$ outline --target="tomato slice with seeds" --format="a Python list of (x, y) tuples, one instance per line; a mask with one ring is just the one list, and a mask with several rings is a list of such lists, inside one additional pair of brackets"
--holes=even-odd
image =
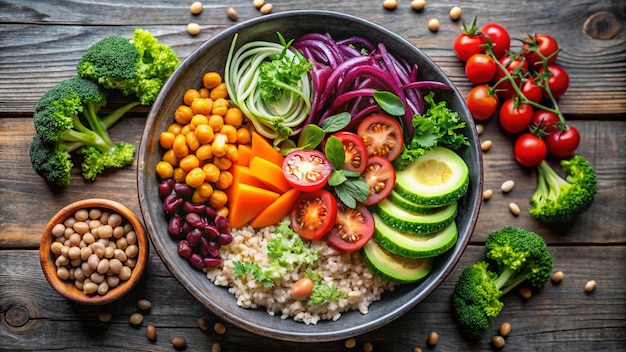
[(282, 166), (284, 175), (288, 182), (292, 187), (305, 192), (311, 192), (320, 189), (325, 186), (332, 172), (332, 168), (330, 162), (322, 152), (315, 150), (298, 150), (292, 152), (285, 157)]
[(394, 188), (396, 180), (396, 173), (390, 161), (383, 157), (379, 156), (373, 156), (369, 158), (368, 165), (362, 175), (370, 189), (370, 193), (364, 204), (368, 206), (376, 204), (386, 198)]
[(357, 133), (363, 141), (369, 156), (381, 156), (386, 158), (391, 161), (397, 158), (401, 153), (403, 146), (403, 134), (401, 126), (397, 120), (387, 115), (381, 114), (376, 114), (367, 117), (361, 121), (357, 128)]
[(337, 216), (333, 228), (326, 237), (327, 242), (332, 246), (340, 250), (348, 252), (352, 252), (361, 248), (372, 238), (374, 231), (374, 220), (372, 215), (364, 205), (359, 204), (353, 209), (341, 203), (338, 206)]
[(335, 223), (337, 212), (337, 202), (332, 194), (323, 188), (316, 191), (302, 193), (295, 205), (290, 214), (291, 228), (303, 238), (310, 240), (320, 239), (331, 230)]
[(344, 169), (347, 170), (362, 173), (368, 162), (368, 155), (367, 150), (363, 141), (356, 133), (341, 131), (334, 134), (335, 137), (339, 138), (343, 145), (345, 153)]

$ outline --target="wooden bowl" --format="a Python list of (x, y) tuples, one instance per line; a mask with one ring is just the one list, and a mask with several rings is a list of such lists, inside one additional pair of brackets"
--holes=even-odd
[(431, 294), (445, 279), (455, 266), (465, 249), (474, 229), (482, 200), (482, 154), (473, 121), (463, 98), (457, 90), (437, 92), (438, 100), (444, 99), (466, 124), (463, 133), (467, 135), (471, 145), (460, 154), (470, 169), (470, 183), (468, 191), (459, 202), (459, 212), (456, 219), (459, 233), (457, 244), (438, 258), (431, 273), (419, 283), (397, 286), (395, 290), (384, 293), (381, 300), (373, 303), (365, 315), (357, 311), (344, 312), (338, 321), (321, 321), (313, 326), (276, 316), (269, 316), (264, 309), (245, 309), (238, 306), (236, 298), (225, 288), (214, 285), (203, 272), (193, 269), (185, 259), (178, 255), (176, 242), (168, 234), (168, 224), (157, 189), (160, 180), (154, 169), (164, 152), (159, 143), (159, 135), (172, 123), (175, 110), (183, 100), (185, 89), (201, 84), (203, 74), (211, 70), (223, 73), (227, 55), (234, 35), (238, 33), (238, 45), (254, 40), (265, 40), (276, 41), (276, 33), (280, 32), (288, 40), (309, 32), (329, 33), (336, 39), (363, 36), (376, 43), (384, 43), (390, 51), (419, 66), (421, 80), (435, 80), (454, 87), (453, 83), (433, 61), (413, 44), (396, 34), (376, 24), (350, 15), (327, 11), (305, 10), (284, 12), (262, 16), (235, 25), (213, 36), (188, 56), (167, 82), (151, 108), (143, 134), (138, 154), (138, 188), (141, 211), (153, 246), (174, 277), (197, 299), (219, 317), (237, 326), (258, 334), (278, 339), (305, 342), (315, 342), (345, 339), (377, 329), (406, 313)]
[[(95, 198), (78, 201), (66, 206), (56, 213), (51, 219), (44, 230), (41, 239), (39, 251), (40, 263), (47, 281), (61, 295), (71, 301), (87, 305), (100, 305), (113, 302), (124, 296), (134, 288), (140, 280), (146, 268), (149, 251), (149, 242), (143, 224), (135, 214), (125, 206), (112, 200)], [(125, 223), (131, 223), (137, 236), (137, 244), (139, 248), (136, 264), (131, 273), (130, 279), (123, 281), (117, 286), (111, 289), (103, 295), (95, 294), (89, 295), (84, 293), (76, 287), (73, 280), (62, 280), (57, 274), (57, 268), (55, 264), (56, 255), (51, 251), (51, 246), (54, 240), (52, 229), (57, 224), (62, 223), (79, 209), (97, 209), (110, 211), (120, 214), (123, 218)]]

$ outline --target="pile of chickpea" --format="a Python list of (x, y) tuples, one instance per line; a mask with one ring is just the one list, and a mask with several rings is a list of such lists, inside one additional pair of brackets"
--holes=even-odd
[(185, 91), (182, 104), (175, 110), (174, 121), (166, 131), (160, 134), (160, 145), (166, 149), (161, 161), (156, 165), (156, 172), (162, 180), (173, 178), (177, 181), (185, 183), (194, 189), (192, 203), (207, 203), (217, 211), (217, 215), (228, 216), (226, 189), (232, 184), (233, 176), (229, 170), (238, 157), (238, 145), (250, 143), (251, 137), (250, 130), (245, 126), (242, 111), (236, 107), (231, 107), (228, 100), (228, 92), (220, 74), (215, 72), (208, 72), (203, 77), (203, 86), (199, 89), (190, 88)]
[(120, 214), (95, 208), (93, 209), (80, 209), (62, 223), (56, 224), (52, 229), (52, 234), (55, 238), (51, 245), (51, 250), (55, 257), (55, 265), (57, 269), (57, 276), (63, 280), (73, 280), (76, 287), (87, 295), (99, 294), (104, 295), (111, 289), (118, 286), (121, 282), (129, 280), (136, 264), (139, 251), (136, 234), (132, 225), (124, 220)]

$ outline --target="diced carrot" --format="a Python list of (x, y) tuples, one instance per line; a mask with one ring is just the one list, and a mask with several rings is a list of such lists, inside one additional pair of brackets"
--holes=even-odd
[(253, 157), (250, 163), (250, 174), (266, 185), (266, 186), (275, 191), (282, 194), (293, 187), (288, 182), (283, 173), (282, 168), (271, 162), (261, 157)]
[(237, 160), (233, 162), (236, 165), (249, 166), (249, 164), (251, 157), (251, 148), (249, 145), (243, 144), (239, 144), (237, 148), (238, 149), (238, 153)]
[(268, 190), (241, 183), (237, 183), (229, 188), (230, 194), (228, 198), (228, 206), (229, 212), (228, 216), (229, 224), (232, 228), (238, 228), (242, 227), (279, 198), (279, 194)]
[(256, 132), (252, 131), (252, 136), (251, 149), (250, 162), (255, 157), (260, 157), (273, 163), (282, 168), (282, 165), (284, 157), (276, 150), (272, 146), (266, 139)]
[(283, 194), (270, 205), (259, 213), (256, 217), (252, 219), (249, 223), (253, 228), (260, 228), (276, 224), (282, 220), (292, 209), (298, 199), (301, 192), (294, 187)]

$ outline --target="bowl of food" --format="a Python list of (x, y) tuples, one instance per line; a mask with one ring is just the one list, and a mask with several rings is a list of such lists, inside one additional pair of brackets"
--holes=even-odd
[(149, 250), (149, 241), (141, 221), (130, 209), (120, 203), (106, 199), (95, 198), (77, 201), (62, 208), (50, 219), (43, 232), (39, 248), (40, 262), (46, 279), (59, 294), (73, 302), (88, 305), (99, 305), (111, 303), (126, 295), (138, 284), (146, 268)]
[(473, 232), (482, 198), (482, 162), (476, 130), (463, 99), (440, 68), (410, 42), (376, 24), (345, 14), (325, 11), (294, 11), (263, 16), (235, 25), (211, 38), (188, 56), (168, 81), (150, 110), (138, 155), (138, 190), (141, 209), (150, 239), (168, 269), (187, 290), (217, 316), (256, 334), (291, 341), (330, 341), (354, 336), (376, 329), (406, 313), (436, 289), (456, 265)]

